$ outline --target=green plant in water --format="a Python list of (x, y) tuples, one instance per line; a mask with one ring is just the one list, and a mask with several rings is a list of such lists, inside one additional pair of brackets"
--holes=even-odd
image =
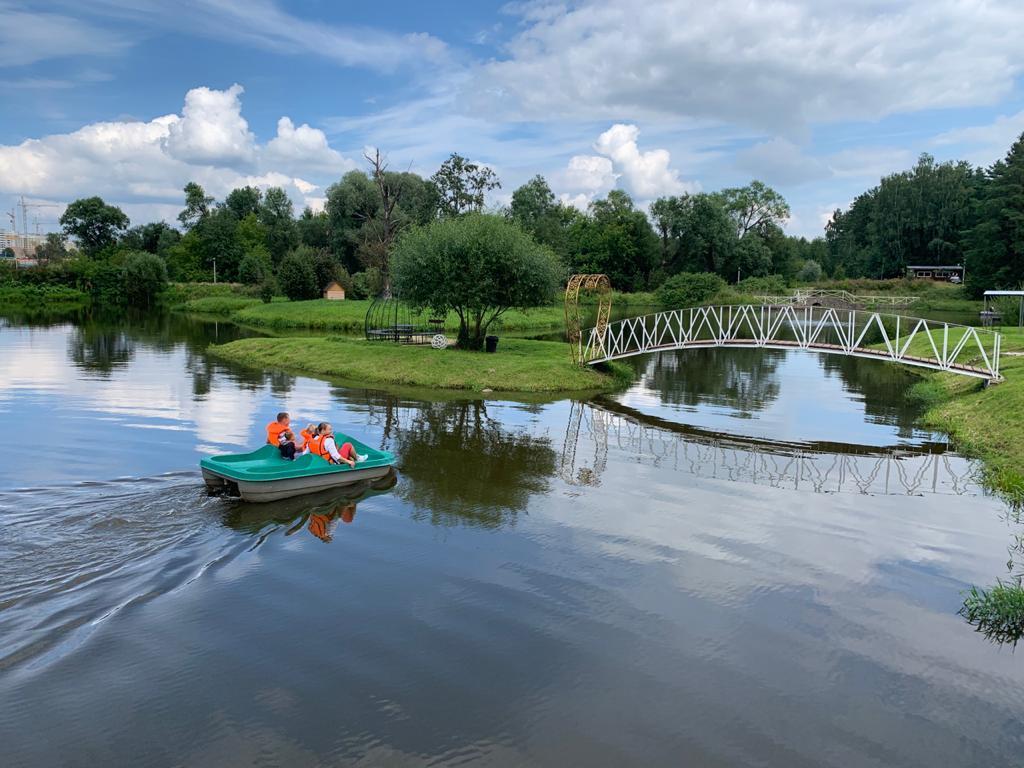
[(1024, 635), (1024, 588), (1021, 584), (1021, 578), (1011, 582), (998, 581), (996, 585), (988, 589), (982, 589), (975, 586), (971, 587), (959, 612), (977, 631), (983, 634), (990, 640), (999, 644), (1010, 644), (1014, 647)]

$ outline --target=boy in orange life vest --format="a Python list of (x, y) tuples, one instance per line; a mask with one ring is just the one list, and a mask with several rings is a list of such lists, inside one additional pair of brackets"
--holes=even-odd
[(281, 433), (289, 429), (290, 419), (288, 412), (278, 412), (276, 421), (268, 424), (266, 428), (267, 434), (267, 443), (276, 446), (280, 445), (280, 439)]

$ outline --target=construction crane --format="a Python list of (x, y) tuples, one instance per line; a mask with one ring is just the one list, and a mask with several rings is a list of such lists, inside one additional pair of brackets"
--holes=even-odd
[[(59, 204), (37, 203), (27, 203), (24, 195), (21, 195), (19, 204), (22, 210), (23, 251), (27, 254), (29, 238), (28, 221), (28, 208), (59, 207), (63, 207)], [(12, 226), (14, 223), (14, 218), (12, 213)]]

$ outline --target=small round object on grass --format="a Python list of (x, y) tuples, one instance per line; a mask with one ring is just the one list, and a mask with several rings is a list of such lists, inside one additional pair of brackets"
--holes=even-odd
[(445, 349), (448, 345), (448, 341), (447, 337), (443, 334), (435, 334), (431, 340), (431, 344), (432, 348), (440, 350)]

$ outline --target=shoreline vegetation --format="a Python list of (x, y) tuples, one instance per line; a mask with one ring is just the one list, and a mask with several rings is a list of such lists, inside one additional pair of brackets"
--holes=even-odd
[(209, 347), (208, 351), (213, 357), (248, 367), (280, 370), (284, 372), (342, 381), (358, 382), (360, 386), (373, 385), (458, 390), (477, 393), (600, 393), (622, 388), (632, 382), (633, 370), (623, 363), (611, 363), (598, 370), (590, 367), (582, 368), (571, 363), (565, 343), (519, 339), (502, 339), (496, 354), (450, 349), (444, 350), (342, 337), (285, 337), (281, 338), (249, 338)]
[(994, 328), (1003, 336), (1000, 369), (1004, 381), (987, 387), (977, 380), (950, 373), (923, 373), (920, 381), (911, 388), (910, 396), (926, 407), (921, 422), (923, 426), (947, 433), (960, 452), (983, 461), (986, 484), (1016, 507), (1024, 505), (1024, 421), (1015, 416), (1024, 412), (1024, 328)]

